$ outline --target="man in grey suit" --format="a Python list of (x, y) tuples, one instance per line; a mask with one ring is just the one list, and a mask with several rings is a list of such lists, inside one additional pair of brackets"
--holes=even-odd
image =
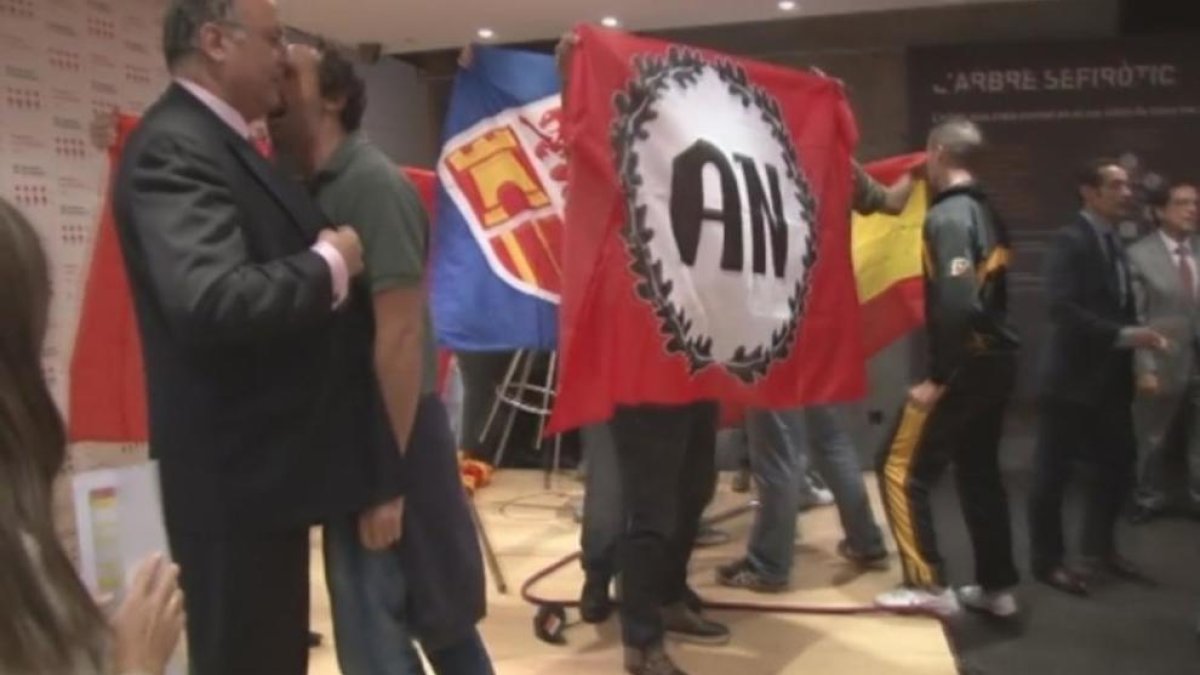
[(1200, 240), (1197, 236), (1197, 188), (1193, 183), (1170, 182), (1150, 199), (1158, 231), (1144, 238), (1128, 249), (1138, 314), (1142, 324), (1154, 327), (1170, 340), (1171, 348), (1164, 352), (1138, 351), (1135, 358), (1137, 394), (1134, 404), (1134, 417), (1138, 448), (1137, 484), (1133, 522), (1145, 523), (1161, 514), (1167, 505), (1164, 462), (1170, 431), (1191, 408), (1190, 425), (1185, 435), (1188, 454), (1190, 507), (1194, 513), (1200, 510), (1200, 365), (1197, 358), (1200, 330)]

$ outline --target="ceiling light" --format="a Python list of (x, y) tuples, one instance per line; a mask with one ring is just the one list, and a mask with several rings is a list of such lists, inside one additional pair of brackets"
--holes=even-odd
[(604, 26), (610, 28), (617, 28), (620, 24), (619, 20), (615, 17), (607, 16), (601, 19), (601, 24)]
[(792, 0), (781, 0), (778, 4), (778, 8), (782, 11), (794, 11), (797, 7), (797, 3)]
[(489, 40), (495, 37), (495, 33), (492, 29), (488, 28), (482, 28), (477, 31), (478, 37), (485, 40)]

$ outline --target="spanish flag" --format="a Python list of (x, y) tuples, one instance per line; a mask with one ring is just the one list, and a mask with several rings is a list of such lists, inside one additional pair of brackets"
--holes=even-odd
[[(851, 229), (853, 262), (862, 317), (865, 354), (870, 357), (924, 323), (924, 306), (922, 258), (922, 234), (928, 195), (924, 179), (916, 181), (912, 194), (903, 212), (897, 216), (878, 214), (870, 216), (854, 215)], [(889, 185), (925, 162), (925, 153), (915, 153), (874, 162), (863, 168), (881, 184)]]

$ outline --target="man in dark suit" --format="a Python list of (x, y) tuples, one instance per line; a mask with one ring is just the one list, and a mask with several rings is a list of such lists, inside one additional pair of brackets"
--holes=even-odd
[[(1137, 324), (1130, 266), (1115, 229), (1129, 213), (1132, 197), (1128, 174), (1115, 160), (1101, 159), (1090, 162), (1080, 171), (1078, 182), (1083, 208), (1075, 221), (1055, 234), (1048, 256), (1045, 280), (1050, 308), (1050, 326), (1041, 385), (1040, 418), (1030, 510), (1033, 573), (1038, 580), (1066, 593), (1086, 595), (1089, 578), (1100, 573), (1125, 578), (1139, 578), (1135, 568), (1115, 551), (1115, 525), (1131, 490), (1135, 455), (1131, 406), (1133, 396), (1132, 349), (1166, 349), (1167, 341), (1157, 332)], [(1085, 459), (1096, 466), (1096, 478), (1089, 491), (1082, 546), (1086, 567), (1080, 574), (1065, 565), (1062, 520), (1063, 493), (1073, 459)]]
[[(368, 512), (401, 494), (402, 469), (372, 370), (371, 323), (364, 290), (351, 280), (362, 269), (360, 242), (351, 228), (325, 229), (320, 212), (299, 186), (283, 178), (250, 144), (247, 120), (263, 119), (279, 104), (287, 48), (273, 0), (171, 0), (164, 21), (164, 53), (175, 82), (147, 112), (127, 145), (114, 183), (116, 219), (138, 317), (148, 384), (151, 452), (160, 465), (167, 529), (187, 600), (189, 654), (194, 675), (272, 674), (303, 675), (307, 668), (309, 526), (344, 514)], [(367, 522), (376, 538), (399, 539), (399, 516)]]

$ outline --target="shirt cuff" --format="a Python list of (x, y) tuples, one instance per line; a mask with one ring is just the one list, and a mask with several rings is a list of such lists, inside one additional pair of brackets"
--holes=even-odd
[(311, 250), (321, 256), (329, 266), (332, 281), (334, 302), (332, 306), (337, 307), (344, 302), (348, 294), (349, 284), (349, 273), (343, 257), (339, 251), (330, 243), (324, 241), (320, 241), (312, 246)]
[(1121, 329), (1120, 328), (1116, 341), (1116, 348), (1121, 349), (1130, 349), (1134, 347), (1133, 338), (1135, 327), (1126, 327)]

